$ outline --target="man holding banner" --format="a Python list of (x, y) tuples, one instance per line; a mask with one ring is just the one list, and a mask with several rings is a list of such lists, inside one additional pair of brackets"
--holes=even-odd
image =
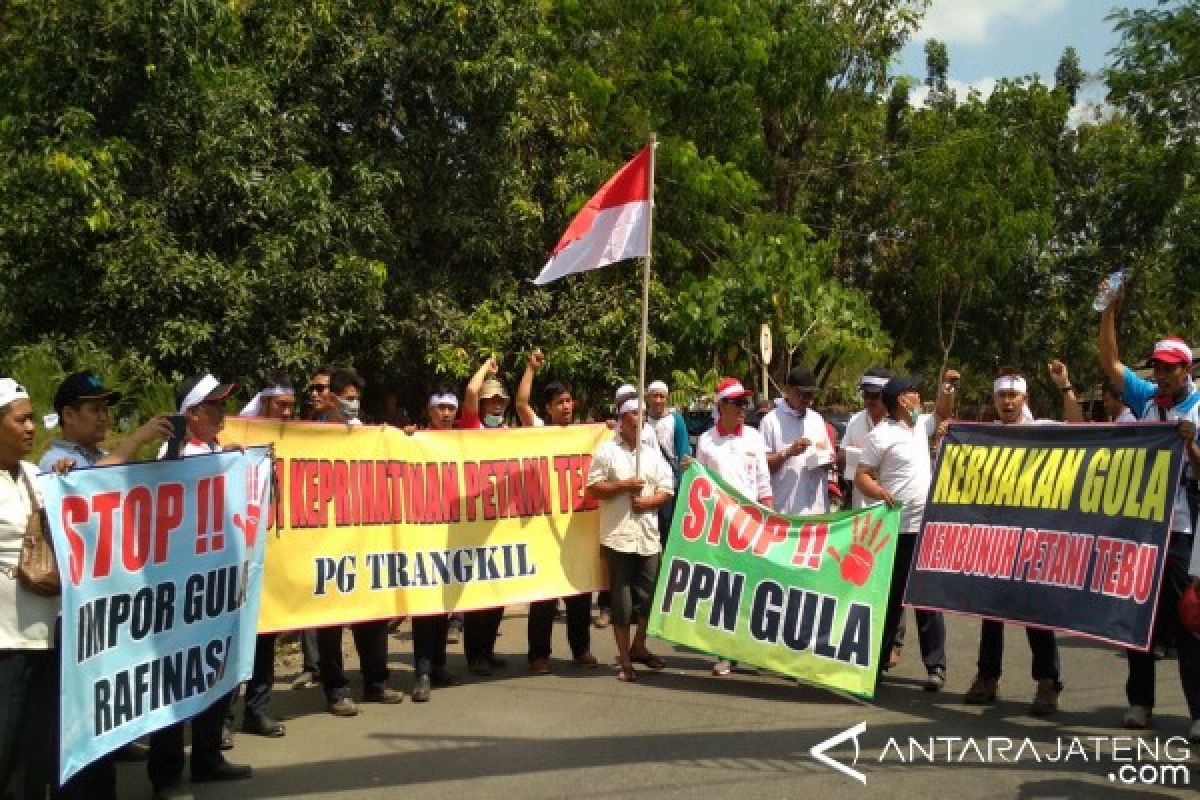
[[(232, 384), (223, 384), (210, 374), (199, 374), (191, 377), (177, 389), (178, 411), (185, 417), (187, 441), (181, 452), (182, 457), (219, 453), (223, 450), (217, 438), (224, 426), (225, 401), (236, 387)], [(221, 753), (225, 720), (234, 695), (230, 693), (220, 698), (191, 718), (191, 775), (194, 782), (241, 780), (251, 778), (252, 767), (228, 762)], [(150, 738), (147, 771), (157, 798), (183, 798), (192, 796), (182, 785), (184, 761), (184, 722), (178, 722), (154, 732)], [(169, 443), (164, 443), (159, 455), (160, 460), (166, 456)]]
[[(546, 675), (552, 672), (549, 664), (554, 620), (560, 597), (530, 602), (527, 623), (529, 669), (533, 674)], [(595, 667), (599, 664), (590, 651), (591, 592), (561, 597), (566, 610), (566, 624), (569, 644), (575, 666)], [(547, 423), (531, 408), (530, 399), (534, 375), (545, 365), (545, 355), (536, 348), (529, 356), (524, 374), (518, 388), (515, 406), (522, 424), (529, 427), (544, 427)], [(553, 380), (544, 387), (544, 409), (551, 425), (564, 426), (572, 424), (575, 405), (571, 390), (567, 385)]]
[[(855, 476), (855, 486), (865, 499), (903, 508), (884, 625), (881, 652), (891, 654), (903, 612), (902, 602), (931, 478), (931, 469), (929, 441), (936, 431), (937, 415), (921, 415), (921, 398), (917, 384), (908, 378), (898, 376), (890, 379), (882, 389), (881, 399), (889, 415), (872, 429), (865, 442)], [(926, 691), (937, 692), (944, 686), (946, 676), (945, 625), (942, 613), (918, 610), (916, 614), (922, 658), (927, 670)], [(878, 669), (882, 672), (882, 658)]]
[[(1200, 449), (1197, 445), (1196, 434), (1200, 416), (1200, 395), (1190, 377), (1193, 351), (1181, 338), (1167, 337), (1157, 342), (1147, 363), (1153, 370), (1153, 382), (1140, 378), (1120, 360), (1116, 334), (1114, 302), (1101, 314), (1099, 336), (1101, 365), (1112, 387), (1122, 392), (1125, 403), (1144, 421), (1176, 422), (1186, 445), (1186, 466), (1182, 482), (1175, 490), (1170, 537), (1155, 618), (1155, 640), (1171, 629), (1176, 632), (1180, 678), (1192, 722), (1188, 737), (1200, 741), (1200, 640), (1181, 626), (1178, 610), (1180, 597), (1190, 584), (1189, 569), (1193, 547), (1193, 527), (1197, 509), (1195, 503), (1197, 477), (1200, 473)], [(1127, 649), (1129, 671), (1126, 690), (1129, 706), (1123, 720), (1126, 727), (1138, 729), (1150, 727), (1155, 700), (1155, 658), (1153, 651)]]
[[(723, 377), (717, 384), (714, 399), (716, 403), (714, 426), (702, 434), (697, 442), (696, 459), (700, 464), (718, 475), (746, 497), (755, 499), (764, 506), (773, 506), (771, 479), (767, 458), (767, 449), (762, 437), (758, 431), (745, 425), (746, 413), (753, 393), (745, 388), (737, 378)], [(724, 676), (731, 672), (736, 662), (719, 658), (712, 670), (714, 676)]]
[[(1062, 687), (1060, 680), (1060, 662), (1054, 630), (1027, 625), (1025, 631), (1032, 657), (1032, 675), (1037, 687), (1029, 711), (1036, 716), (1046, 716), (1056, 712)], [(964, 697), (964, 702), (973, 705), (985, 705), (995, 702), (1002, 670), (1004, 639), (1004, 623), (996, 619), (984, 619), (981, 623), (977, 674)], [(1020, 372), (1010, 367), (1003, 367), (993, 383), (993, 400), (999, 424), (1018, 425), (1027, 423), (1033, 419), (1027, 407), (1027, 382)], [(1067, 381), (1063, 389), (1071, 388), (1064, 369), (1057, 379)]]
[[(615, 436), (597, 449), (588, 474), (588, 492), (600, 502), (601, 547), (609, 572), (612, 626), (619, 657), (618, 681), (636, 682), (635, 661), (657, 670), (664, 666), (663, 661), (649, 651), (646, 642), (647, 624), (660, 562), (661, 547), (657, 511), (671, 497), (674, 490), (674, 475), (657, 447), (647, 447), (641, 440), (641, 412), (636, 397), (625, 401), (619, 409), (618, 429)], [(630, 628), (636, 619), (638, 628), (634, 640), (630, 642)]]

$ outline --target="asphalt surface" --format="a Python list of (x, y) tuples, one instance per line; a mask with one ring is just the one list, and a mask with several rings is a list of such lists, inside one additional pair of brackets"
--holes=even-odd
[[(638, 684), (619, 683), (612, 663), (616, 652), (611, 631), (593, 629), (593, 650), (602, 665), (592, 670), (571, 665), (562, 619), (556, 623), (554, 675), (533, 677), (526, 672), (524, 608), (510, 608), (496, 649), (510, 664), (488, 679), (466, 675), (460, 644), (450, 646), (449, 669), (465, 676), (463, 685), (434, 690), (431, 703), (363, 706), (356, 718), (335, 718), (324, 711), (321, 691), (288, 689), (299, 665), (296, 656), (281, 657), (272, 710), (288, 724), (285, 738), (270, 739), (239, 733), (230, 760), (255, 766), (251, 781), (194, 786), (197, 798), (519, 798), (819, 798), (1021, 798), (1196, 797), (1200, 781), (1200, 746), (1185, 743), (1189, 724), (1174, 658), (1160, 661), (1154, 729), (1141, 733), (1141, 761), (1134, 732), (1123, 730), (1125, 659), (1118, 650), (1078, 639), (1059, 638), (1065, 687), (1057, 716), (1043, 720), (1027, 713), (1034, 689), (1028, 648), (1021, 629), (1008, 628), (1005, 671), (995, 706), (971, 707), (960, 702), (973, 676), (978, 621), (948, 618), (949, 677), (945, 691), (931, 695), (920, 688), (924, 676), (910, 616), (910, 645), (871, 703), (750, 670), (719, 679), (710, 675), (712, 659), (650, 640), (668, 666), (658, 674), (641, 667)], [(408, 623), (391, 636), (392, 686), (408, 692), (413, 677)], [(814, 759), (809, 749), (863, 722), (866, 728), (854, 739), (846, 738), (828, 754), (861, 775), (864, 783)], [(121, 798), (150, 798), (143, 763), (121, 764)], [(348, 664), (354, 663), (350, 637), (345, 637)]]

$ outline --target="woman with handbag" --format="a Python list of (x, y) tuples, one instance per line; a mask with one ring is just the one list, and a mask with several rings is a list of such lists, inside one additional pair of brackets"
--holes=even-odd
[(25, 460), (33, 448), (34, 438), (33, 408), (27, 390), (11, 378), (0, 378), (0, 795), (16, 798), (45, 798), (47, 784), (57, 785), (55, 731), (58, 721), (58, 667), (55, 633), (60, 601), (39, 557), (46, 556), (34, 537), (49, 536), (42, 526), (41, 500), (36, 488), (37, 466)]

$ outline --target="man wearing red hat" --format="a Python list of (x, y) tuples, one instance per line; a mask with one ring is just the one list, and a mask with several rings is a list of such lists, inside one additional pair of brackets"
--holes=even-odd
[[(745, 416), (753, 395), (736, 378), (724, 377), (717, 383), (715, 397), (716, 424), (700, 436), (696, 448), (696, 460), (710, 471), (715, 473), (745, 497), (754, 499), (764, 506), (773, 507), (773, 501), (770, 470), (768, 466), (766, 445), (758, 431), (745, 425)], [(722, 658), (713, 667), (713, 675), (728, 675), (734, 663)]]
[[(1200, 468), (1200, 448), (1196, 439), (1197, 423), (1200, 418), (1200, 395), (1189, 377), (1193, 358), (1191, 348), (1179, 337), (1167, 337), (1157, 342), (1147, 364), (1153, 371), (1153, 382), (1141, 378), (1119, 360), (1113, 303), (1101, 315), (1099, 339), (1101, 365), (1110, 383), (1123, 394), (1126, 404), (1143, 421), (1172, 421), (1178, 424), (1180, 436), (1186, 441), (1187, 462), (1183, 482), (1176, 491), (1170, 537), (1155, 620), (1155, 641), (1172, 628), (1177, 632), (1179, 671), (1192, 722), (1188, 738), (1200, 742), (1200, 640), (1182, 626), (1179, 614), (1180, 598), (1192, 582), (1189, 571), (1193, 547), (1193, 522), (1196, 512), (1189, 502), (1189, 494), (1194, 495)], [(1123, 719), (1126, 727), (1140, 729), (1150, 727), (1155, 697), (1155, 659), (1153, 653), (1127, 650), (1129, 673), (1126, 690), (1129, 707)]]

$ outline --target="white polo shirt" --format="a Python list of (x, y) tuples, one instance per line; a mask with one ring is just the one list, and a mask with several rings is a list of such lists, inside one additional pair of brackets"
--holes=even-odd
[(774, 509), (784, 514), (801, 515), (825, 514), (828, 509), (828, 465), (834, 461), (834, 455), (825, 421), (821, 415), (809, 407), (802, 415), (783, 400), (777, 400), (775, 409), (765, 415), (758, 426), (768, 453), (778, 453), (787, 449), (796, 439), (807, 438), (813, 443), (804, 452), (787, 458), (771, 476)]
[(886, 418), (873, 428), (868, 436), (858, 465), (874, 471), (881, 487), (891, 493), (903, 505), (900, 533), (916, 533), (919, 528), (931, 480), (931, 463), (929, 441), (936, 431), (936, 417), (931, 414), (919, 416), (916, 425), (910, 428), (890, 417)]
[(728, 433), (722, 432), (718, 423), (702, 434), (698, 439), (695, 458), (702, 465), (714, 472), (748, 498), (757, 501), (770, 496), (772, 491), (769, 471), (766, 459), (766, 446), (760, 433), (753, 428), (743, 425), (737, 430)]

